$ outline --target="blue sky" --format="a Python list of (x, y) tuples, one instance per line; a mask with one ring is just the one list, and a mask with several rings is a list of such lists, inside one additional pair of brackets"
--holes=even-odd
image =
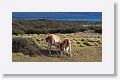
[(102, 12), (13, 12), (12, 15), (13, 18), (19, 17), (20, 18), (24, 17), (27, 18), (27, 17), (30, 18), (51, 18), (64, 19), (62, 18), (67, 19), (74, 19), (72, 18), (77, 19), (87, 19), (85, 18), (90, 19), (102, 19)]

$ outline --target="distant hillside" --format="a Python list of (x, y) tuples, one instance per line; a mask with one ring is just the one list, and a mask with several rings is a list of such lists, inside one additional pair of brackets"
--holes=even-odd
[(62, 21), (50, 20), (44, 19), (34, 20), (30, 20), (16, 19), (17, 20), (13, 20), (12, 25), (12, 32), (14, 35), (19, 34), (39, 34), (54, 33), (73, 33), (77, 32), (90, 31), (90, 30), (94, 32), (101, 33), (102, 33), (102, 28), (101, 23), (95, 23), (87, 22), (83, 22), (75, 21), (77, 22), (73, 21)]

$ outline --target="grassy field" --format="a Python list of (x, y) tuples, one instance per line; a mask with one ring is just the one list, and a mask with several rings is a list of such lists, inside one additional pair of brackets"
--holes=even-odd
[(37, 46), (37, 51), (36, 49), (34, 50), (39, 52), (39, 54), (37, 53), (33, 53), (34, 56), (29, 55), (24, 53), (21, 51), (13, 51), (12, 57), (12, 61), (15, 62), (101, 62), (102, 60), (102, 34), (89, 32), (75, 32), (77, 33), (72, 33), (66, 34), (56, 33), (56, 35), (59, 35), (62, 39), (65, 38), (69, 38), (71, 41), (72, 48), (72, 52), (70, 52), (74, 55), (71, 57), (69, 55), (65, 54), (64, 53), (61, 57), (60, 54), (57, 54), (55, 49), (56, 48), (52, 47), (52, 55), (54, 56), (50, 56), (47, 48), (47, 44), (43, 41), (41, 40), (47, 36), (47, 34), (22, 34), (12, 35), (13, 39), (18, 38), (24, 38), (29, 40), (29, 43), (33, 43), (33, 41), (36, 46)]

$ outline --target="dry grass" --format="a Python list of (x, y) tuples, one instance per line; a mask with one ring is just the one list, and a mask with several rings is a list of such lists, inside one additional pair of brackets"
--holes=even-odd
[(22, 53), (13, 53), (13, 59), (12, 57), (13, 62), (101, 62), (102, 60), (102, 35), (97, 33), (89, 33), (77, 32), (79, 33), (63, 34), (56, 34), (58, 35), (62, 38), (69, 38), (71, 40), (72, 44), (72, 52), (73, 56), (71, 58), (69, 55), (65, 54), (64, 53), (61, 57), (60, 54), (57, 54), (53, 46), (52, 50), (53, 48), (52, 52), (53, 56), (51, 57), (48, 52), (47, 48), (47, 44), (43, 41), (41, 40), (47, 36), (46, 34), (29, 34), (17, 35), (13, 35), (13, 37), (19, 37), (26, 38), (30, 38), (35, 40), (37, 45), (40, 49), (40, 54), (34, 57), (32, 57), (28, 55), (26, 55)]

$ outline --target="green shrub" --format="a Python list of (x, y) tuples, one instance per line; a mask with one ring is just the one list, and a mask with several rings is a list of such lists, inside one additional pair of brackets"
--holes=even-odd
[(21, 52), (28, 55), (32, 56), (38, 54), (40, 54), (39, 47), (35, 44), (34, 40), (25, 38), (15, 37), (17, 38), (13, 38), (12, 45), (12, 52)]
[(36, 47), (32, 45), (28, 46), (27, 46), (23, 49), (22, 50), (23, 54), (33, 56), (41, 54), (40, 53), (39, 49)]
[(24, 31), (19, 29), (15, 29), (15, 31), (13, 28), (12, 33), (13, 34), (15, 35), (20, 34), (25, 34), (25, 32)]
[(81, 32), (90, 30), (90, 28), (88, 27), (82, 27), (78, 30), (80, 31), (81, 31)]
[(96, 31), (94, 32), (98, 33), (102, 33), (102, 29), (100, 28), (98, 28), (94, 30)]
[(100, 26), (96, 26), (97, 24), (95, 23), (89, 23), (89, 25), (96, 24), (96, 25), (92, 26), (83, 26), (81, 25), (88, 24), (87, 22), (79, 22), (63, 21), (47, 20), (23, 20), (17, 19), (19, 20), (13, 20), (12, 25), (12, 29), (14, 30), (12, 30), (14, 35), (19, 34), (39, 34), (54, 33), (64, 33), (62, 34), (69, 33), (81, 32), (85, 31), (92, 30), (97, 33), (102, 33), (102, 27)]
[(102, 33), (102, 26), (91, 26), (90, 29), (95, 31), (97, 33)]
[(28, 45), (28, 40), (26, 38), (22, 38), (16, 37), (17, 38), (13, 38), (12, 41), (12, 48), (13, 52), (21, 52), (22, 49)]

